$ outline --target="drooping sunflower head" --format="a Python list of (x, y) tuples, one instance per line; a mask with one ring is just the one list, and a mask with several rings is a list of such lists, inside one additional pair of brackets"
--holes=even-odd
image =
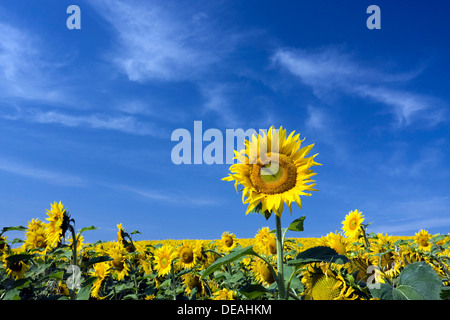
[(228, 177), (221, 179), (227, 181), (235, 181), (236, 191), (238, 183), (243, 186), (242, 195), (243, 204), (248, 204), (246, 213), (253, 211), (258, 205), (261, 212), (274, 213), (280, 217), (282, 213), (284, 204), (287, 204), (292, 214), (291, 204), (295, 202), (301, 209), (301, 201), (300, 196), (310, 196), (310, 191), (318, 191), (313, 188), (315, 184), (311, 177), (316, 174), (309, 168), (320, 164), (314, 161), (315, 155), (306, 158), (314, 144), (301, 148), (301, 141), (298, 134), (294, 136), (295, 130), (288, 137), (285, 130), (281, 127), (277, 130), (270, 126), (267, 135), (263, 132), (252, 136), (252, 140), (245, 140), (245, 149), (235, 153), (235, 158), (239, 161), (230, 167), (230, 173)]
[(185, 286), (185, 290), (187, 295), (190, 296), (193, 290), (196, 289), (196, 297), (201, 297), (205, 292), (203, 283), (200, 277), (200, 276), (190, 273), (188, 273), (181, 276), (183, 280), (183, 282)]
[(99, 294), (102, 284), (106, 278), (110, 273), (111, 265), (106, 262), (100, 262), (102, 263), (97, 263), (93, 265), (94, 269), (90, 274), (95, 277), (97, 278), (93, 284), (91, 291), (91, 296), (98, 299), (104, 299)]
[(29, 269), (29, 265), (27, 264), (23, 261), (11, 261), (7, 259), (4, 259), (4, 267), (7, 274), (8, 275), (16, 279), (20, 279), (24, 278), (24, 276), (25, 272)]
[[(254, 275), (256, 281), (266, 286), (268, 286), (274, 282), (275, 282), (275, 279), (273, 274), (266, 262), (265, 262), (261, 259), (255, 259), (252, 264), (252, 271)], [(274, 269), (275, 271), (275, 266)]]
[(325, 237), (324, 241), (324, 245), (333, 248), (337, 253), (344, 256), (349, 249), (349, 239), (345, 238), (340, 232), (338, 233), (334, 232), (336, 233), (330, 233)]
[(255, 248), (258, 252), (263, 253), (263, 254), (268, 256), (269, 255), (276, 254), (277, 252), (276, 239), (275, 234), (269, 231), (271, 230), (267, 227), (266, 227), (259, 229), (257, 234), (255, 236)]
[(46, 220), (49, 221), (46, 225), (46, 230), (47, 242), (49, 246), (53, 247), (57, 245), (61, 240), (67, 230), (69, 223), (70, 218), (67, 212), (64, 208), (61, 202), (58, 203), (54, 202), (51, 206), (50, 210), (46, 209), (48, 217)]
[(342, 229), (345, 233), (346, 236), (350, 238), (356, 238), (360, 235), (361, 231), (362, 222), (364, 221), (364, 217), (361, 212), (356, 209), (354, 211), (350, 211), (348, 215), (346, 215), (345, 219), (342, 223), (343, 225)]

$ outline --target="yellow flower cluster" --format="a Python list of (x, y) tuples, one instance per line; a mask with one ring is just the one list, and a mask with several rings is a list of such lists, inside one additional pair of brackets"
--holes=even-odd
[[(133, 241), (122, 225), (118, 224), (117, 241), (83, 244), (83, 237), (77, 233), (75, 245), (72, 237), (65, 242), (63, 229), (68, 220), (66, 212), (61, 203), (53, 203), (47, 213), (49, 217), (46, 224), (38, 219), (32, 219), (25, 230), (25, 239), (20, 247), (14, 248), (5, 235), (0, 234), (0, 275), (18, 279), (27, 278), (32, 282), (42, 278), (47, 280), (42, 286), (42, 295), (48, 294), (50, 281), (55, 281), (51, 295), (72, 298), (79, 288), (70, 288), (67, 284), (67, 268), (76, 263), (84, 280), (91, 279), (89, 295), (91, 299), (121, 299), (125, 298), (148, 299), (174, 299), (181, 296), (188, 298), (226, 300), (247, 299), (241, 288), (250, 284), (259, 285), (269, 292), (276, 286), (273, 271), (277, 272), (277, 245), (274, 231), (267, 227), (260, 228), (253, 238), (239, 238), (228, 230), (215, 240), (202, 240), (198, 239)], [(371, 299), (370, 294), (359, 286), (360, 281), (369, 283), (373, 272), (372, 266), (376, 266), (376, 281), (383, 283), (396, 277), (406, 265), (420, 261), (426, 261), (443, 280), (448, 279), (450, 267), (447, 262), (436, 258), (450, 256), (449, 235), (432, 235), (422, 229), (413, 236), (405, 237), (368, 233), (362, 212), (354, 209), (344, 218), (341, 232), (332, 232), (320, 238), (286, 238), (284, 242), (284, 259), (287, 265), (300, 253), (311, 248), (322, 246), (331, 248), (338, 254), (347, 258), (349, 262), (342, 264), (316, 261), (305, 265), (290, 279), (296, 283), (296, 291), (292, 289), (294, 295), (299, 299)], [(212, 276), (203, 278), (201, 273), (219, 259), (249, 246), (253, 248), (255, 255), (244, 256), (216, 270)], [(41, 277), (42, 272), (46, 273), (47, 277)]]

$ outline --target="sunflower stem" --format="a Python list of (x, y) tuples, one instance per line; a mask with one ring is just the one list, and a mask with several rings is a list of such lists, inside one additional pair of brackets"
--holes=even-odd
[(287, 299), (285, 285), (284, 281), (283, 260), (283, 238), (281, 226), (281, 218), (277, 215), (275, 215), (276, 227), (276, 232), (277, 254), (277, 282), (279, 293), (279, 299), (282, 300)]

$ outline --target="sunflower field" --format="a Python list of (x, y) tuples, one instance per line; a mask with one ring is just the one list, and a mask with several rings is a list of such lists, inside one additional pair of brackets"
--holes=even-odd
[[(76, 230), (75, 220), (61, 202), (51, 204), (44, 220), (35, 217), (25, 226), (3, 227), (0, 232), (0, 300), (325, 300), (450, 300), (450, 234), (431, 234), (425, 230), (418, 231), (414, 236), (402, 237), (371, 232), (362, 212), (356, 209), (343, 216), (342, 229), (318, 238), (286, 238), (286, 232), (302, 232), (305, 216), (295, 219), (282, 229), (281, 218), (285, 204), (292, 211), (293, 202), (301, 208), (301, 196), (310, 196), (315, 184), (311, 167), (321, 165), (314, 160), (315, 156), (307, 157), (313, 146), (301, 147), (302, 140), (293, 132), (288, 136), (282, 128), (276, 130), (271, 127), (267, 134), (262, 134), (245, 141), (245, 149), (235, 153), (239, 163), (231, 165), (229, 176), (222, 180), (235, 182), (236, 191), (242, 192), (242, 202), (249, 205), (246, 213), (259, 213), (267, 222), (273, 217), (275, 221), (275, 230), (265, 226), (255, 232), (254, 238), (242, 239), (227, 231), (215, 240), (163, 240), (133, 241), (133, 235), (140, 231), (127, 232), (123, 224), (117, 224), (117, 241), (85, 243), (83, 233), (95, 231), (94, 225)], [(23, 232), (23, 237), (11, 239), (7, 236), (10, 231)], [(244, 188), (238, 191), (238, 184)]]

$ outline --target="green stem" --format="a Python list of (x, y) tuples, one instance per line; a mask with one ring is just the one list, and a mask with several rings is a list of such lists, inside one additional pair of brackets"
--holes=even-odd
[(281, 227), (281, 218), (277, 215), (275, 215), (276, 225), (276, 232), (277, 254), (277, 281), (279, 293), (279, 299), (282, 300), (287, 299), (287, 298), (284, 280), (283, 261), (283, 239)]

